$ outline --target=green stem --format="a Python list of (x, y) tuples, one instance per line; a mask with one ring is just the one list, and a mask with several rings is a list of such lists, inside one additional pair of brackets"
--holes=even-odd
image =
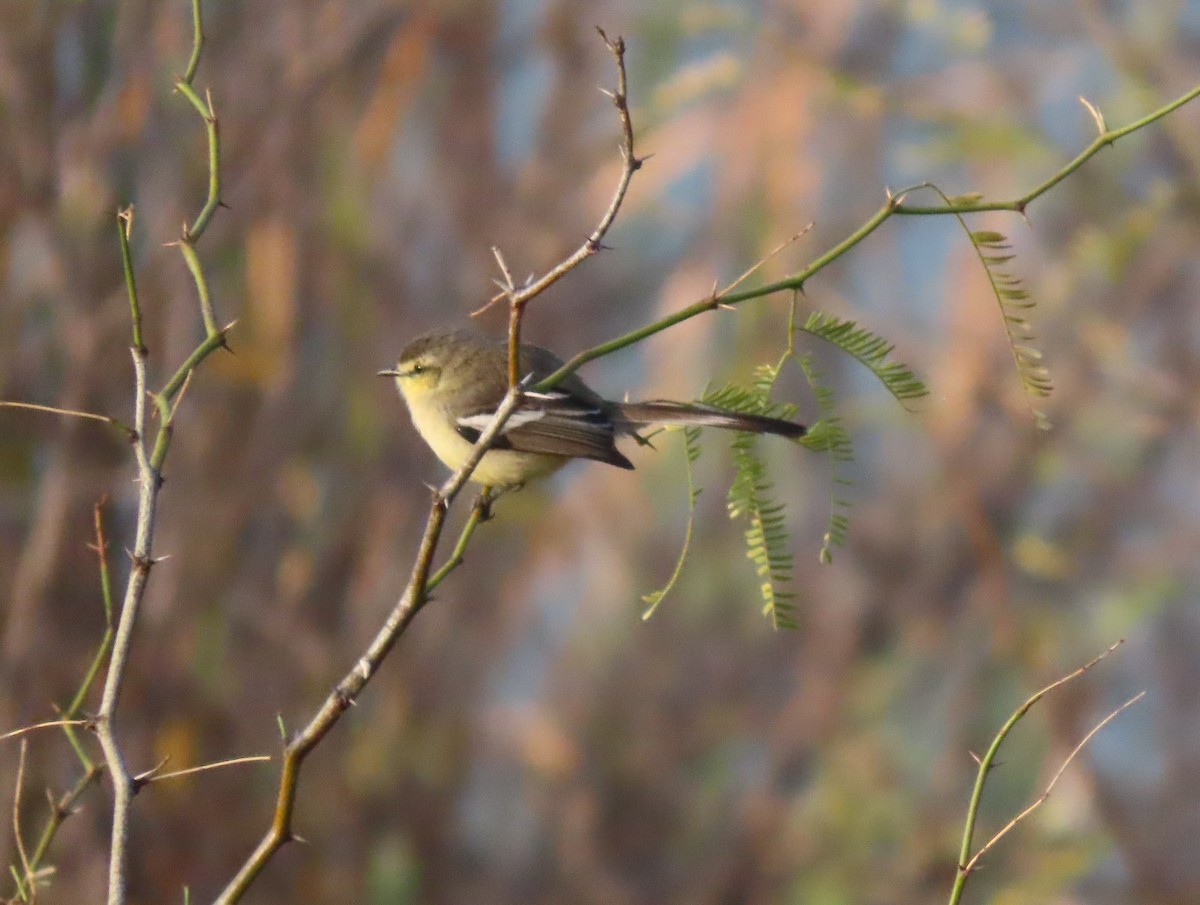
[[(99, 780), (104, 771), (103, 766), (93, 764), (67, 793), (54, 803), (51, 813), (29, 858), (30, 875), (36, 874), (52, 843), (61, 825), (74, 811), (75, 804), (87, 789)], [(31, 897), (32, 889), (27, 887), (21, 878), (17, 885), (17, 900), (23, 900)]]
[(1082, 675), (1114, 651), (1123, 641), (1118, 641), (1101, 654), (1072, 672), (1060, 678), (1031, 695), (1021, 706), (1017, 708), (996, 734), (984, 756), (980, 758), (976, 779), (968, 807), (959, 853), (955, 880), (949, 900), (949, 905), (960, 905), (963, 890), (971, 872), (968, 868), (972, 858), (973, 837), (984, 787), (1000, 748), (1007, 736), (1035, 704), (1052, 691)]
[(200, 62), (205, 39), (203, 29), (200, 0), (192, 0), (193, 32), (193, 47), (191, 56), (181, 82), (190, 86), (194, 78)]
[(210, 99), (202, 100), (190, 85), (180, 82), (176, 87), (193, 105), (204, 120), (206, 128), (208, 148), (209, 180), (207, 197), (204, 205), (191, 226), (186, 229), (185, 239), (190, 242), (197, 241), (204, 232), (216, 210), (220, 206), (219, 127), (218, 121)]
[(426, 583), (424, 592), (426, 597), (453, 571), (463, 563), (467, 547), (477, 527), (489, 517), (492, 500), (489, 490), (484, 489), (477, 497), (467, 521), (448, 559), (437, 571), (432, 574)]
[(118, 227), (124, 275), (131, 311), (133, 346), (141, 355), (146, 352), (142, 331), (142, 318), (136, 285), (135, 273), (132, 262), (129, 238), (132, 227), (133, 211), (131, 206), (118, 212)]
[(982, 796), (988, 775), (993, 766), (1001, 745), (1010, 732), (1040, 697), (1040, 694), (1030, 699), (1011, 716), (994, 738), (985, 755), (980, 759), (976, 779), (969, 803), (958, 858), (956, 875), (949, 901), (950, 905), (959, 905), (963, 891), (969, 875), (965, 868), (972, 855), (972, 842)]
[[(107, 658), (113, 635), (113, 616), (114, 608), (110, 572), (106, 552), (106, 542), (103, 529), (101, 501), (95, 505), (94, 516), (102, 598), (106, 627), (99, 647), (86, 674), (69, 705), (61, 714), (62, 720), (72, 720), (76, 718), (99, 672)], [(37, 871), (61, 825), (71, 813), (75, 803), (88, 787), (99, 779), (103, 772), (103, 767), (96, 764), (84, 749), (74, 725), (64, 725), (63, 728), (84, 769), (84, 773), (72, 788), (56, 802), (51, 801), (51, 812), (44, 826), (29, 861), (31, 874)], [(18, 899), (28, 896), (31, 890), (26, 889), (23, 881), (18, 881)]]
[(908, 193), (927, 186), (917, 186), (889, 195), (888, 201), (855, 231), (793, 276), (756, 288), (710, 296), (652, 323), (576, 354), (561, 367), (532, 388), (541, 392), (557, 384), (587, 363), (632, 345), (702, 313), (786, 290), (801, 290), (807, 280), (852, 249), (894, 215), (943, 215), (1001, 211), (1023, 212), (1030, 202), (1048, 191), (1074, 172), (1103, 147), (1162, 118), (1200, 95), (1200, 85), (1185, 94), (1145, 116), (1121, 128), (1105, 131), (1059, 171), (1029, 192), (1013, 200), (996, 202), (968, 202), (935, 206), (910, 206), (903, 202)]
[(206, 332), (209, 337), (220, 334), (220, 330), (217, 325), (207, 281), (197, 254), (190, 238), (184, 238), (179, 241), (178, 245), (194, 281), (198, 294), (202, 317)]
[(986, 202), (922, 207), (902, 205), (897, 209), (897, 214), (916, 215), (961, 214), (1002, 210), (1023, 212), (1029, 204), (1072, 174), (1103, 148), (1126, 136), (1147, 126), (1171, 113), (1200, 95), (1200, 84), (1178, 98), (1126, 126), (1102, 132), (1070, 162), (1038, 186), (1017, 199), (1005, 202)]
[(164, 412), (163, 404), (170, 402), (181, 389), (189, 374), (201, 361), (218, 348), (224, 345), (225, 340), (223, 330), (216, 333), (209, 335), (188, 357), (180, 366), (155, 397), (156, 403), (159, 407), (160, 415)]

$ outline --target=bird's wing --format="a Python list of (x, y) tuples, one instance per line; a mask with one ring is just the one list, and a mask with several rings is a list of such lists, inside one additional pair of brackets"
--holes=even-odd
[[(526, 393), (521, 405), (510, 417), (500, 435), (493, 444), (493, 448), (593, 459), (625, 468), (634, 467), (627, 458), (616, 449), (614, 424), (605, 408), (572, 393), (552, 390), (546, 393)], [(470, 442), (475, 442), (491, 421), (494, 410), (484, 409), (459, 416), (458, 433)]]

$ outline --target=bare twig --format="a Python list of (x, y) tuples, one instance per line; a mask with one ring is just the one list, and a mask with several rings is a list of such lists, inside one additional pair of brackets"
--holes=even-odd
[[(977, 865), (978, 858), (982, 851), (972, 856), (973, 838), (983, 791), (990, 771), (995, 767), (999, 749), (1008, 735), (1035, 704), (1052, 691), (1084, 674), (1116, 650), (1124, 641), (1118, 640), (1102, 653), (1070, 673), (1047, 685), (1029, 697), (1009, 718), (994, 737), (986, 753), (981, 757), (973, 753), (971, 755), (978, 765), (976, 780), (969, 803), (958, 859), (959, 866), (949, 900), (950, 905), (958, 905), (967, 880)], [(1058, 777), (1086, 742), (1104, 725), (1134, 701), (1129, 701), (1096, 726), (1066, 760), (1048, 787), (1043, 798), (1047, 797)], [(988, 849), (1024, 817), (1023, 813), (983, 848)], [(1039, 805), (1039, 801), (1026, 811), (1033, 810)]]
[[(518, 295), (524, 302), (540, 294), (585, 260), (604, 249), (603, 241), (618, 214), (633, 176), (646, 160), (635, 155), (635, 137), (628, 103), (626, 70), (624, 61), (625, 47), (623, 38), (610, 39), (603, 29), (596, 29), (614, 59), (617, 70), (617, 87), (615, 91), (600, 90), (611, 99), (617, 109), (623, 134), (619, 147), (623, 165), (616, 188), (608, 206), (596, 227), (587, 237), (581, 246), (538, 279), (529, 281)], [(504, 290), (496, 294), (481, 308), (472, 313), (474, 317), (509, 296)]]
[(0, 401), (0, 408), (9, 408), (26, 410), (78, 418), (106, 423), (115, 427), (123, 432), (132, 440), (136, 439), (136, 432), (116, 418), (95, 413), (19, 401)]
[(805, 235), (812, 229), (814, 224), (810, 222), (797, 232), (770, 250), (762, 257), (721, 290), (716, 291), (714, 286), (713, 296), (719, 301), (734, 291), (739, 286), (752, 276), (772, 259), (781, 253)]
[[(114, 788), (113, 821), (110, 848), (108, 905), (123, 905), (126, 900), (126, 874), (130, 803), (134, 793), (133, 781), (116, 738), (116, 712), (135, 625), (152, 561), (151, 549), (160, 477), (151, 465), (143, 441), (139, 439), (133, 444), (137, 461), (140, 487), (133, 559), (134, 564), (129, 577), (116, 631), (99, 713), (96, 722), (97, 733)], [(146, 377), (145, 354), (135, 348), (133, 354), (135, 377), (135, 428), (141, 438), (144, 434), (146, 423)]]
[(157, 768), (145, 774), (141, 774), (137, 779), (142, 785), (181, 777), (231, 766), (252, 763), (268, 762), (272, 760), (272, 755), (253, 755), (228, 759), (169, 772), (158, 772)]
[(0, 741), (4, 741), (12, 738), (16, 738), (41, 729), (66, 726), (86, 725), (91, 721), (79, 719), (59, 719), (57, 720), (47, 721), (27, 726), (1, 734), (0, 735)]
[[(92, 661), (72, 700), (60, 716), (68, 721), (75, 719), (108, 657), (114, 634), (113, 597), (107, 555), (107, 544), (103, 522), (103, 507), (107, 499), (103, 498), (94, 505), (93, 516), (96, 541), (92, 547), (98, 557), (102, 602), (105, 619), (105, 629)], [(74, 726), (67, 724), (64, 730), (85, 771), (92, 771), (94, 763), (77, 736)]]
[(501, 279), (494, 282), (501, 287), (501, 292), (497, 297), (501, 299), (506, 298), (511, 298), (515, 294), (516, 290), (515, 284), (511, 272), (501, 251), (497, 246), (492, 246), (492, 252), (501, 273)]
[(30, 860), (23, 841), (20, 812), (20, 802), (23, 792), (24, 777), (27, 752), (27, 739), (21, 739), (12, 810), (12, 823), (15, 843), (20, 861), (23, 881), (21, 885), (32, 891), (34, 884), (33, 873)]
[(1059, 779), (1076, 757), (1097, 733), (1123, 711), (1144, 697), (1146, 692), (1142, 691), (1128, 700), (1110, 713), (1093, 727), (1077, 744), (1063, 761), (1042, 793), (1022, 811), (1014, 817), (982, 846), (962, 868), (963, 873), (968, 874), (975, 870), (981, 858), (995, 846), (1001, 839), (1045, 802), (1049, 797)]
[(518, 290), (498, 249), (492, 248), (502, 272), (501, 289), (486, 304), (471, 314), (477, 316), (499, 301), (507, 299), (509, 303), (508, 339), (509, 361), (508, 373), (510, 386), (516, 386), (523, 376), (519, 372), (519, 353), (521, 326), (526, 304), (561, 279), (587, 259), (605, 248), (603, 241), (620, 210), (634, 173), (641, 168), (645, 158), (636, 157), (634, 132), (628, 102), (624, 39), (620, 37), (610, 39), (603, 29), (596, 28), (614, 60), (617, 72), (617, 86), (615, 91), (602, 90), (612, 101), (618, 112), (622, 133), (619, 149), (622, 160), (622, 170), (610, 202), (596, 226), (577, 249), (540, 277), (528, 281)]
[[(30, 874), (27, 881), (35, 881), (43, 871), (41, 865), (59, 828), (65, 820), (76, 811), (76, 803), (88, 788), (98, 782), (104, 771), (102, 766), (93, 764), (79, 779), (73, 787), (56, 801), (51, 799), (51, 811), (34, 850), (29, 857)], [(16, 894), (17, 899), (30, 897), (31, 893), (26, 880), (18, 879)]]

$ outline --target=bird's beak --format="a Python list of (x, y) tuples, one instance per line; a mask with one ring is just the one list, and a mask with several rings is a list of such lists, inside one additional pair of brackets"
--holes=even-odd
[(381, 370), (377, 372), (377, 375), (381, 377), (393, 377), (393, 378), (401, 376), (401, 372), (397, 370), (391, 369)]

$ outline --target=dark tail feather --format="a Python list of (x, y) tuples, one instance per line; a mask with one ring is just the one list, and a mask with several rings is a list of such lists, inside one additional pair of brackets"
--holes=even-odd
[(806, 433), (806, 426), (793, 422), (761, 415), (734, 412), (705, 404), (652, 400), (650, 401), (618, 404), (616, 411), (617, 417), (632, 428), (655, 424), (690, 424), (757, 433), (769, 433), (791, 438), (803, 437)]

